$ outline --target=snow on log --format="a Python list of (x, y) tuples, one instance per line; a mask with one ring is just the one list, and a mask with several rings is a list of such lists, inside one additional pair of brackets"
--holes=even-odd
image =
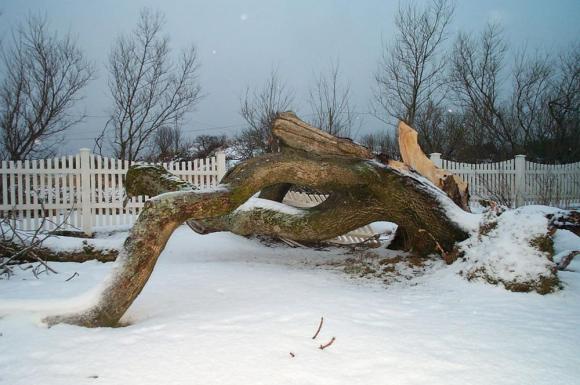
[[(319, 241), (337, 236), (374, 221), (387, 221), (397, 223), (413, 252), (420, 255), (439, 253), (447, 260), (451, 261), (462, 252), (464, 261), (475, 268), (471, 272), (480, 272), (478, 264), (492, 248), (493, 241), (476, 243), (481, 217), (464, 211), (429, 180), (397, 164), (390, 165), (374, 160), (368, 150), (349, 141), (333, 137), (302, 122), (294, 114), (280, 114), (274, 125), (274, 134), (284, 142), (284, 151), (262, 155), (240, 163), (226, 174), (219, 187), (207, 190), (197, 190), (187, 183), (179, 181), (162, 168), (138, 166), (129, 171), (128, 195), (145, 194), (160, 194), (147, 201), (117, 258), (116, 265), (97, 303), (75, 313), (48, 317), (45, 321), (50, 325), (62, 322), (90, 327), (115, 326), (146, 284), (161, 253), (174, 230), (184, 222), (191, 221), (206, 231), (227, 230), (242, 234), (264, 234), (282, 237), (296, 241)], [(283, 186), (279, 191), (283, 191), (287, 185), (296, 185), (328, 192), (331, 196), (318, 206), (299, 210), (279, 204), (241, 206), (256, 193), (275, 186)], [(540, 258), (547, 257), (521, 247), (527, 255)], [(428, 174), (439, 175), (439, 171), (416, 165)], [(539, 271), (541, 265), (549, 269), (550, 265), (542, 261), (533, 265)], [(534, 222), (539, 235), (541, 226), (547, 227), (547, 218), (546, 223)], [(529, 277), (544, 277), (543, 272)], [(515, 227), (511, 221), (505, 228)], [(463, 241), (460, 251), (455, 248)], [(525, 268), (525, 264), (520, 264), (518, 268)], [(547, 281), (546, 286), (555, 284)]]
[[(434, 253), (439, 246), (449, 251), (456, 242), (467, 238), (467, 231), (447, 216), (447, 207), (453, 204), (448, 197), (425, 180), (373, 161), (360, 158), (323, 154), (296, 149), (249, 159), (228, 172), (217, 189), (207, 191), (186, 189), (157, 196), (148, 201), (131, 231), (116, 262), (116, 266), (99, 301), (89, 308), (77, 313), (50, 317), (45, 320), (49, 324), (63, 322), (92, 327), (115, 325), (144, 287), (172, 232), (180, 225), (189, 219), (202, 220), (223, 217), (231, 213), (257, 192), (268, 186), (285, 183), (299, 185), (331, 192), (329, 202), (308, 210), (305, 215), (294, 215), (268, 210), (239, 211), (241, 219), (231, 222), (242, 232), (261, 228), (263, 233), (282, 236), (295, 240), (321, 240), (343, 234), (364, 224), (379, 220), (395, 222), (405, 229), (416, 252), (422, 254)], [(150, 168), (140, 167), (142, 173), (151, 172)], [(322, 152), (326, 145), (317, 147)], [(162, 171), (155, 168), (154, 173), (158, 174)], [(300, 140), (296, 139), (295, 143), (298, 147)]]

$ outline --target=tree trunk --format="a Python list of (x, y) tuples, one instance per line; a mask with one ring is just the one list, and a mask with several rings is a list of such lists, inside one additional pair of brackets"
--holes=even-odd
[[(292, 114), (281, 114), (274, 124), (274, 132), (289, 148), (282, 152), (249, 159), (228, 172), (217, 189), (195, 190), (186, 183), (178, 183), (157, 167), (135, 167), (129, 173), (127, 188), (129, 196), (135, 192), (153, 194), (163, 189), (173, 189), (178, 191), (157, 196), (147, 201), (121, 251), (113, 273), (97, 304), (79, 313), (46, 318), (48, 324), (63, 322), (92, 327), (115, 326), (147, 282), (157, 260), (172, 232), (183, 222), (190, 220), (242, 234), (256, 233), (280, 236), (298, 241), (317, 241), (332, 238), (374, 221), (381, 220), (394, 222), (403, 228), (415, 251), (420, 254), (453, 250), (454, 243), (467, 237), (466, 229), (452, 219), (460, 209), (443, 192), (415, 174), (367, 158), (370, 154), (354, 143), (320, 134), (317, 130), (300, 121)], [(294, 211), (259, 208), (233, 211), (257, 192), (281, 184), (299, 185), (330, 192), (330, 198), (316, 207)]]

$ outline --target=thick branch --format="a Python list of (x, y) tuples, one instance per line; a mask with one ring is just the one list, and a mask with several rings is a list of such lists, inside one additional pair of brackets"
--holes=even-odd
[(281, 140), (283, 144), (288, 147), (305, 151), (312, 154), (354, 157), (364, 159), (372, 159), (374, 156), (370, 150), (351, 141), (351, 140), (343, 138), (338, 138), (318, 129), (313, 127), (302, 121), (292, 113), (288, 112), (279, 114), (273, 126), (272, 131), (273, 135)]
[[(171, 187), (180, 191), (160, 195), (148, 201), (131, 231), (117, 260), (117, 265), (98, 303), (78, 314), (51, 317), (46, 320), (49, 324), (63, 322), (93, 327), (115, 326), (145, 285), (172, 232), (182, 223), (191, 219), (205, 221), (221, 217), (222, 221), (230, 221), (229, 228), (240, 233), (252, 230), (299, 240), (319, 240), (331, 238), (375, 220), (385, 220), (395, 222), (404, 228), (418, 253), (425, 254), (440, 248), (450, 251), (455, 242), (465, 239), (468, 234), (448, 216), (452, 210), (458, 209), (441, 191), (417, 176), (374, 161), (344, 155), (350, 148), (339, 146), (338, 154), (328, 155), (323, 144), (306, 152), (301, 148), (253, 158), (238, 165), (227, 174), (218, 188), (210, 191), (191, 190), (189, 185), (176, 181), (158, 168), (139, 167), (143, 176), (134, 175), (139, 180), (147, 180), (147, 175), (155, 175), (160, 181), (140, 186), (150, 193), (155, 193), (153, 186), (158, 189)], [(226, 217), (257, 192), (278, 184), (294, 184), (331, 192), (331, 197), (319, 206), (294, 214), (272, 212), (271, 210), (253, 210), (246, 213), (238, 212)], [(128, 183), (129, 187), (140, 183)]]
[(412, 128), (401, 121), (398, 127), (399, 146), (402, 160), (407, 165), (431, 181), (436, 186), (441, 189), (459, 206), (466, 211), (470, 212), (469, 205), (469, 201), (468, 184), (460, 178), (460, 177), (438, 167), (425, 155), (418, 143), (417, 139), (418, 133)]

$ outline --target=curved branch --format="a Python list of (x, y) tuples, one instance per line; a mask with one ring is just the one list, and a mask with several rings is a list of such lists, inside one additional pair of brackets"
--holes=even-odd
[(363, 220), (390, 220), (399, 224), (413, 240), (416, 251), (423, 254), (433, 252), (437, 243), (449, 251), (454, 243), (467, 237), (466, 232), (448, 216), (449, 207), (456, 207), (445, 194), (422, 178), (373, 161), (339, 156), (319, 156), (300, 151), (285, 151), (251, 159), (238, 165), (227, 174), (218, 188), (211, 190), (188, 190), (162, 194), (148, 201), (131, 231), (116, 262), (116, 266), (98, 302), (80, 313), (50, 317), (45, 320), (50, 325), (61, 322), (93, 327), (115, 326), (145, 285), (170, 236), (179, 225), (190, 219), (205, 220), (229, 214), (256, 193), (269, 186), (285, 183), (295, 184), (332, 192), (331, 198), (302, 216), (290, 216), (261, 212), (250, 213), (251, 220), (242, 219), (232, 225), (244, 230), (241, 224), (262, 221), (264, 232), (292, 237), (308, 236), (309, 232), (315, 232), (313, 239), (329, 238), (344, 232), (344, 228), (353, 229), (363, 224)]

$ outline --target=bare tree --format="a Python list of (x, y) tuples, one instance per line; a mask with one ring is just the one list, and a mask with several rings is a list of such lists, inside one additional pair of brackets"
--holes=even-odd
[(240, 158), (245, 159), (262, 153), (266, 153), (276, 151), (278, 147), (277, 142), (271, 135), (271, 128), (277, 114), (288, 110), (293, 102), (293, 94), (280, 79), (277, 70), (272, 70), (268, 79), (261, 89), (256, 89), (252, 91), (247, 88), (241, 104), (240, 114), (248, 126), (235, 138), (233, 145)]
[(415, 126), (420, 134), (419, 139), (419, 143), (426, 153), (438, 152), (448, 159), (456, 157), (467, 146), (468, 134), (465, 123), (465, 115), (451, 108), (446, 108), (430, 101), (422, 107), (420, 113), (416, 114)]
[(130, 36), (120, 36), (110, 52), (108, 68), (110, 74), (109, 87), (113, 100), (113, 106), (110, 118), (102, 134), (97, 140), (97, 147), (102, 151), (106, 137), (111, 136), (110, 144), (116, 157), (131, 161), (139, 158), (143, 154), (157, 130), (173, 124), (180, 125), (185, 114), (190, 111), (201, 98), (200, 86), (198, 80), (198, 65), (197, 50), (193, 46), (181, 53), (176, 63), (170, 58), (169, 38), (161, 35), (165, 19), (161, 13), (143, 9), (137, 26)]
[(577, 43), (566, 52), (560, 56), (558, 62), (557, 73), (552, 83), (548, 101), (548, 111), (552, 123), (548, 126), (550, 137), (552, 141), (551, 145), (546, 152), (557, 156), (559, 161), (564, 162), (574, 162), (580, 160), (580, 44)]
[(441, 86), (445, 81), (444, 71), (445, 61), (439, 51), (447, 36), (447, 28), (453, 16), (454, 6), (449, 0), (433, 0), (426, 8), (420, 9), (414, 4), (400, 5), (395, 17), (396, 35), (393, 41), (386, 43), (383, 47), (382, 55), (375, 78), (377, 83), (375, 113), (378, 118), (385, 121), (394, 118), (404, 121), (413, 126), (419, 111), (428, 101), (437, 104), (443, 96), (439, 94), (441, 90)]
[(340, 137), (350, 137), (353, 124), (354, 113), (350, 98), (350, 87), (348, 84), (343, 86), (340, 83), (340, 73), (339, 64), (338, 62), (331, 65), (330, 70), (327, 74), (320, 74), (309, 94), (310, 107), (312, 111), (312, 119), (309, 120), (314, 126), (332, 135)]
[(176, 160), (181, 160), (187, 157), (191, 142), (184, 138), (182, 130), (180, 126), (175, 125), (173, 126), (164, 126), (159, 128), (154, 132), (148, 160), (156, 162), (166, 162)]
[(513, 93), (510, 107), (514, 123), (521, 132), (521, 139), (523, 147), (527, 148), (535, 142), (540, 141), (545, 141), (550, 118), (547, 112), (548, 102), (548, 95), (552, 81), (553, 73), (553, 68), (548, 56), (536, 56), (531, 58), (527, 55), (525, 49), (517, 54), (513, 70)]
[(190, 148), (190, 158), (206, 158), (210, 156), (217, 150), (228, 146), (228, 140), (226, 135), (198, 135), (193, 141)]
[(63, 132), (83, 120), (84, 116), (72, 113), (71, 109), (81, 97), (80, 93), (92, 77), (93, 69), (70, 35), (61, 36), (50, 31), (47, 23), (44, 18), (30, 16), (25, 24), (20, 25), (12, 35), (11, 43), (2, 49), (1, 58), (3, 78), (0, 85), (0, 109), (1, 155), (3, 159), (20, 160), (30, 156), (45, 156), (52, 152), (54, 146)]
[(397, 140), (396, 135), (385, 130), (381, 132), (377, 133), (369, 133), (361, 137), (360, 143), (372, 151), (377, 154), (382, 154), (384, 158), (391, 159), (400, 159)]
[(460, 34), (456, 40), (452, 56), (452, 62), (450, 78), (454, 94), (462, 108), (472, 116), (471, 125), (471, 130), (481, 130), (484, 135), (484, 140), (495, 144), (500, 152), (504, 152), (509, 156), (516, 155), (520, 139), (519, 132), (512, 121), (510, 111), (502, 97), (501, 87), (505, 79), (503, 71), (507, 49), (501, 28), (498, 24), (489, 24), (477, 40), (465, 33)]

